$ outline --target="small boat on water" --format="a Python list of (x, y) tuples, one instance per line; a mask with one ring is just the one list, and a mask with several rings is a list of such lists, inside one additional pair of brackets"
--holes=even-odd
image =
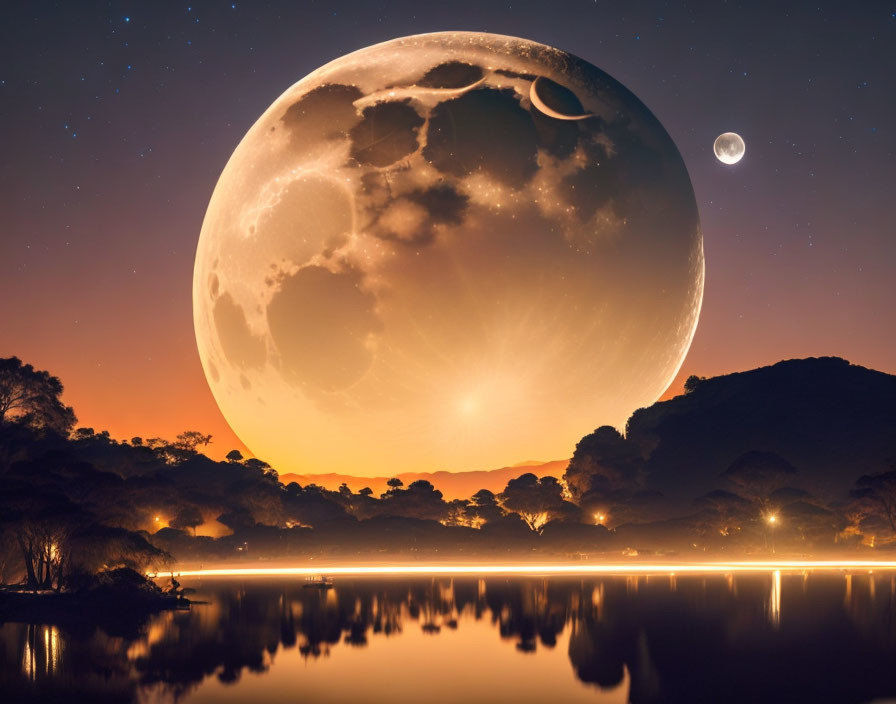
[(310, 575), (305, 578), (303, 588), (307, 588), (328, 589), (333, 587), (333, 579), (322, 575)]

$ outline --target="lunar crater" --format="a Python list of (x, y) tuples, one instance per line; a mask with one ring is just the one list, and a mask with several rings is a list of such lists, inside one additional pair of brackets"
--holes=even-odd
[(521, 106), (513, 90), (501, 88), (478, 88), (456, 98), (442, 102), (432, 110), (427, 131), (427, 143), (423, 151), (424, 157), (442, 173), (460, 177), (481, 171), (510, 186), (521, 188), (527, 183), (537, 168), (537, 134), (530, 116)]
[(418, 147), (418, 131), (425, 121), (407, 101), (383, 102), (364, 108), (360, 121), (350, 130), (351, 147), (350, 156), (361, 164), (383, 167), (395, 163), (416, 151)]
[(310, 142), (316, 139), (335, 139), (349, 130), (358, 121), (358, 115), (353, 103), (363, 95), (359, 88), (353, 85), (325, 84), (312, 89), (287, 108), (281, 119), (283, 123), (291, 132), (294, 140), (301, 142)]
[(371, 339), (383, 327), (375, 312), (376, 301), (373, 295), (362, 290), (360, 272), (350, 269), (336, 273), (324, 267), (310, 265), (284, 277), (267, 307), (266, 315), (273, 343), (279, 355), (281, 368), (298, 384), (321, 390), (332, 391), (345, 388), (362, 376), (372, 361)]

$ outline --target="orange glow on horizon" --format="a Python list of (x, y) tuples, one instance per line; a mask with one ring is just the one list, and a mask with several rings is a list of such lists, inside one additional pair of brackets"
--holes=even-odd
[[(351, 565), (272, 568), (224, 568), (175, 571), (176, 576), (185, 577), (270, 576), (305, 576), (325, 574), (329, 576), (404, 575), (472, 575), (571, 576), (682, 573), (692, 574), (746, 572), (768, 572), (814, 570), (896, 570), (896, 561), (851, 560), (833, 561), (737, 561), (733, 562), (609, 564), (590, 565), (570, 564), (524, 565), (452, 565), (448, 564), (355, 566)], [(167, 572), (148, 573), (150, 577), (164, 577)]]

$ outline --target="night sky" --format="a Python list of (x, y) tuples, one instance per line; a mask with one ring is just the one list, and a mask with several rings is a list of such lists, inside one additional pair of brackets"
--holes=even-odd
[[(672, 393), (689, 374), (713, 375), (805, 356), (835, 355), (891, 373), (896, 372), (896, 216), (894, 212), (896, 125), (896, 3), (606, 3), (602, 2), (480, 3), (171, 3), (7, 3), (0, 17), (0, 210), (3, 214), (0, 242), (0, 356), (16, 355), (61, 377), (82, 424), (107, 429), (116, 437), (173, 435), (189, 427), (215, 434), (215, 455), (239, 446), (209, 392), (196, 352), (191, 305), (194, 252), (207, 203), (223, 166), (248, 128), (284, 89), (321, 65), (353, 50), (399, 36), (438, 30), (474, 30), (521, 36), (564, 49), (594, 64), (625, 84), (654, 112), (677, 143), (690, 172), (703, 224), (707, 275), (703, 310), (693, 345)], [(743, 135), (747, 154), (737, 166), (725, 167), (712, 154), (712, 140), (726, 130)]]

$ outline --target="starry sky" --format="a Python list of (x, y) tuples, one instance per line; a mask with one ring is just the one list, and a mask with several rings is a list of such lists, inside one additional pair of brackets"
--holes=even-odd
[[(214, 434), (213, 455), (241, 445), (219, 413), (200, 366), (193, 330), (191, 291), (195, 249), (205, 210), (221, 170), (246, 130), (284, 89), (321, 65), (353, 50), (399, 36), (438, 30), (485, 31), (524, 37), (572, 52), (614, 76), (646, 103), (677, 142), (693, 181), (705, 236), (706, 286), (701, 320), (690, 352), (668, 395), (679, 391), (684, 377), (742, 370), (792, 357), (833, 355), (896, 374), (896, 217), (893, 206), (896, 139), (896, 3), (768, 3), (480, 2), (373, 2), (21, 3), (5, 5), (0, 23), (0, 223), (0, 356), (16, 355), (61, 377), (82, 424), (107, 429), (116, 437), (167, 436), (191, 427)], [(747, 154), (735, 167), (723, 166), (712, 154), (712, 140), (726, 130), (743, 135)]]

